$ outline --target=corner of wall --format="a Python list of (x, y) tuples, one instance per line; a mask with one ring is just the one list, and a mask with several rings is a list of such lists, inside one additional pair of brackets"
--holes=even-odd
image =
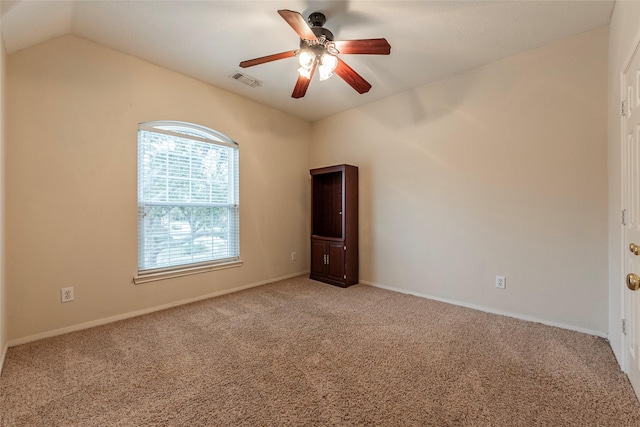
[(4, 227), (4, 193), (4, 146), (5, 134), (4, 130), (5, 124), (5, 73), (6, 53), (4, 44), (4, 40), (0, 31), (0, 375), (2, 371), (8, 346), (7, 343), (7, 310), (5, 284), (5, 278)]

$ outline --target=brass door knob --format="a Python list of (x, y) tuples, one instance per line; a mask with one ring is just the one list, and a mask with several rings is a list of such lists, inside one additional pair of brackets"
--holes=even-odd
[(640, 276), (634, 273), (628, 273), (626, 277), (626, 283), (628, 288), (633, 291), (640, 289)]
[(640, 253), (640, 247), (634, 243), (631, 243), (629, 246), (630, 253), (631, 252), (635, 254), (635, 255), (639, 255)]

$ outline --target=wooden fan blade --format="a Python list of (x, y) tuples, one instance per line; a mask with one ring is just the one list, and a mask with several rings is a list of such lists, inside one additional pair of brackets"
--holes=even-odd
[(298, 78), (292, 94), (292, 98), (300, 98), (305, 96), (307, 89), (314, 74), (316, 69), (316, 65), (314, 65), (310, 73), (309, 79), (301, 75), (300, 74)]
[(336, 74), (341, 77), (344, 81), (354, 88), (358, 93), (362, 94), (367, 92), (371, 89), (371, 85), (366, 80), (350, 67), (339, 58), (338, 59), (338, 64), (334, 72)]
[(333, 42), (337, 50), (342, 54), (362, 54), (385, 55), (389, 55), (390, 53), (391, 47), (385, 38), (378, 38), (376, 39), (362, 39), (358, 40), (336, 41)]
[(310, 40), (317, 40), (317, 38), (304, 18), (297, 12), (289, 10), (278, 10), (278, 14), (294, 29), (301, 39)]
[(295, 56), (296, 50), (290, 50), (292, 51), (283, 52), (275, 54), (257, 58), (249, 60), (242, 61), (239, 65), (240, 67), (245, 68), (261, 64), (291, 57)]

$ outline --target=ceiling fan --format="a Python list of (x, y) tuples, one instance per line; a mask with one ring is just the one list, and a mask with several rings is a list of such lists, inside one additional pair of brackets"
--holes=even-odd
[(307, 23), (300, 13), (289, 10), (278, 10), (279, 15), (294, 29), (300, 38), (300, 49), (288, 51), (244, 61), (239, 64), (240, 67), (245, 68), (277, 60), (298, 56), (300, 65), (298, 78), (292, 94), (292, 98), (300, 98), (304, 96), (314, 73), (318, 68), (320, 80), (325, 80), (335, 73), (361, 94), (368, 92), (372, 86), (361, 76), (336, 55), (341, 54), (364, 54), (389, 55), (391, 47), (385, 38), (335, 41), (332, 32), (322, 27), (326, 21), (325, 15), (319, 12), (310, 13)]

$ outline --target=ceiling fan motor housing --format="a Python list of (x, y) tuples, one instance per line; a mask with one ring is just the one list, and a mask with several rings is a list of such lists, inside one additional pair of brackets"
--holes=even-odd
[(334, 41), (334, 36), (332, 32), (322, 27), (326, 23), (326, 18), (324, 14), (320, 12), (314, 12), (309, 15), (308, 21), (311, 27), (311, 29), (317, 38), (320, 38), (322, 35), (328, 41)]
[(312, 27), (322, 27), (326, 22), (326, 18), (324, 14), (320, 12), (314, 12), (309, 15), (308, 21)]
[(327, 41), (332, 41), (334, 40), (334, 36), (332, 32), (324, 28), (320, 27), (312, 27), (311, 29), (318, 39), (319, 37), (324, 36)]

